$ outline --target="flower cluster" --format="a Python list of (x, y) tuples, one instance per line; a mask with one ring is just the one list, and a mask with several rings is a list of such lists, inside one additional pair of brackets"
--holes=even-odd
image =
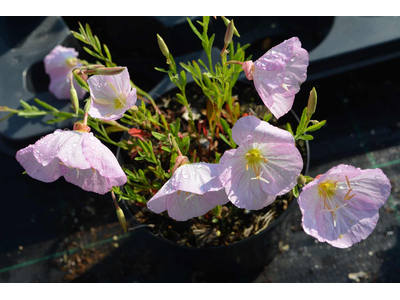
[[(201, 73), (196, 62), (181, 65), (190, 73), (209, 99), (207, 106), (208, 130), (203, 119), (195, 125), (193, 115), (185, 93), (186, 79), (185, 71), (178, 72), (173, 58), (162, 38), (158, 36), (158, 42), (170, 70), (158, 69), (168, 74), (171, 80), (179, 89), (176, 100), (184, 106), (188, 116), (188, 133), (180, 134), (180, 121), (168, 123), (167, 116), (162, 113), (149, 95), (133, 87), (127, 68), (119, 67), (111, 62), (111, 56), (103, 57), (109, 69), (101, 65), (82, 65), (76, 58), (78, 54), (74, 49), (57, 46), (45, 59), (46, 72), (51, 76), (50, 91), (60, 98), (69, 98), (71, 69), (81, 68), (74, 84), (81, 99), (86, 91), (90, 91), (90, 98), (86, 103), (82, 122), (77, 122), (73, 131), (59, 129), (16, 153), (16, 158), (31, 177), (44, 182), (52, 182), (63, 176), (65, 180), (87, 191), (104, 194), (132, 181), (135, 189), (127, 188), (127, 193), (120, 192), (121, 198), (136, 197), (139, 190), (150, 194), (147, 209), (159, 214), (167, 211), (169, 216), (178, 221), (184, 221), (207, 214), (215, 208), (230, 203), (238, 208), (250, 210), (259, 210), (274, 203), (277, 197), (292, 192), (296, 196), (303, 216), (302, 223), (305, 232), (323, 242), (327, 242), (336, 247), (346, 248), (366, 238), (374, 229), (379, 217), (378, 211), (389, 197), (391, 187), (389, 181), (380, 169), (364, 170), (345, 165), (340, 165), (315, 178), (301, 176), (303, 159), (296, 145), (297, 140), (312, 140), (311, 132), (319, 129), (326, 123), (310, 120), (315, 111), (317, 98), (315, 88), (310, 94), (308, 106), (304, 110), (295, 135), (289, 125), (285, 129), (271, 125), (268, 121), (273, 115), (277, 120), (290, 110), (302, 83), (306, 80), (309, 56), (296, 36), (272, 48), (256, 61), (244, 61), (244, 54), (240, 47), (232, 54), (231, 61), (227, 61), (228, 47), (236, 30), (232, 20), (228, 25), (224, 48), (221, 54), (222, 68), (205, 67), (208, 72)], [(108, 136), (108, 132), (121, 131), (134, 132), (115, 120), (151, 130), (151, 134), (135, 127), (138, 139), (113, 144), (130, 151), (133, 158), (153, 164), (147, 171), (124, 172), (112, 152), (91, 133), (88, 124), (96, 129), (104, 141), (112, 141)], [(232, 96), (232, 81), (223, 81), (244, 70), (247, 80), (253, 80), (255, 89), (271, 114), (264, 116), (242, 115)], [(205, 155), (196, 160), (196, 150), (188, 151), (191, 138), (199, 144), (201, 134), (210, 145), (210, 149), (216, 149), (213, 140), (216, 136), (231, 147), (214, 161)], [(156, 114), (151, 114), (143, 103), (138, 109), (136, 105), (138, 91), (153, 105)], [(74, 35), (89, 44), (92, 40), (91, 31), (83, 32)], [(171, 172), (164, 172), (162, 158), (170, 154)], [(119, 220), (126, 231), (126, 221), (113, 195)], [(205, 50), (212, 48), (206, 34), (201, 37)], [(155, 146), (144, 138), (155, 137), (160, 143)], [(234, 63), (241, 64), (242, 68), (226, 67)], [(206, 17), (203, 25), (207, 31), (208, 22)], [(192, 164), (187, 157), (187, 153), (192, 155)], [(102, 57), (102, 51), (95, 55)]]

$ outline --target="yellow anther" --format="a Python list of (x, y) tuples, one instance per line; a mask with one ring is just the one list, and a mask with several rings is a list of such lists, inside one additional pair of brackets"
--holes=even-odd
[(289, 89), (287, 87), (291, 85), (285, 84), (284, 83), (280, 86), (282, 87), (286, 90), (289, 91)]
[(190, 192), (186, 192), (186, 195), (190, 194), (188, 193)]
[(343, 235), (339, 235), (339, 238), (343, 238)]
[(267, 163), (268, 161), (268, 159), (266, 158), (264, 158), (264, 162)]
[(246, 163), (246, 171), (248, 171), (249, 167), (248, 163), (247, 165)]
[(179, 195), (181, 191), (179, 189), (177, 193)]

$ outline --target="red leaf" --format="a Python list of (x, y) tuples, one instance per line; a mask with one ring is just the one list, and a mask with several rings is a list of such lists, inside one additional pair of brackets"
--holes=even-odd
[(142, 140), (143, 142), (145, 137), (150, 137), (151, 135), (151, 134), (144, 131), (140, 129), (135, 128), (131, 128), (128, 132), (132, 137), (136, 137)]

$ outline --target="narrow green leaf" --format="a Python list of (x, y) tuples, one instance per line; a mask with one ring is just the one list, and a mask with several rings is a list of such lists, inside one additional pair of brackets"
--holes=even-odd
[(95, 47), (98, 53), (99, 52), (101, 55), (102, 53), (102, 51), (100, 42), (97, 36), (94, 36), (94, 42), (96, 43), (94, 43), (96, 47)]
[(289, 131), (293, 136), (294, 134), (291, 126), (288, 122), (286, 126), (287, 131)]
[(85, 47), (83, 47), (86, 52), (96, 58), (101, 60), (106, 61), (106, 59), (102, 57), (88, 48), (84, 46)]
[(231, 136), (231, 129), (228, 124), (226, 120), (221, 118), (220, 121), (221, 124), (224, 130), (225, 134), (229, 135), (230, 138)]
[(171, 71), (168, 71), (162, 68), (155, 67), (154, 69), (160, 72), (168, 73)]
[(169, 153), (171, 153), (171, 149), (165, 146), (162, 146), (161, 149)]
[(305, 126), (307, 126), (306, 121), (307, 123), (307, 109), (306, 107), (303, 111), (301, 119), (296, 131), (296, 135), (298, 135), (304, 132)]
[(187, 18), (187, 20), (193, 32), (198, 36), (200, 40), (204, 42), (204, 38), (203, 37), (200, 33), (192, 23), (190, 19), (191, 18)]
[(166, 135), (158, 133), (159, 132), (152, 131), (151, 134), (157, 139), (161, 141), (166, 141), (167, 138)]
[(319, 123), (308, 127), (305, 131), (306, 132), (312, 132), (317, 130), (324, 126), (326, 122), (326, 120), (324, 120), (320, 122)]
[(231, 146), (231, 144), (228, 140), (224, 135), (220, 133), (219, 135), (222, 140), (230, 146)]
[(103, 47), (109, 61), (111, 62), (112, 60), (112, 58), (109, 50), (107, 46), (105, 45), (107, 44), (103, 44)]
[[(272, 114), (270, 113), (265, 113), (263, 120), (263, 121), (268, 122), (270, 122), (268, 121), (272, 118)], [(290, 126), (289, 122), (288, 125)]]
[(93, 44), (94, 44), (94, 40), (93, 37), (89, 24), (86, 24), (86, 33), (88, 38), (92, 43)]
[(32, 109), (32, 107), (26, 102), (22, 100), (20, 100), (20, 102), (21, 106), (22, 106), (27, 110), (31, 111)]
[(306, 140), (313, 140), (313, 136), (311, 135), (302, 135), (297, 139)]
[(293, 188), (292, 192), (293, 190), (293, 193), (294, 197), (298, 198), (299, 196), (298, 185), (297, 185)]
[(81, 41), (82, 42), (87, 43), (85, 44), (89, 44), (91, 43), (87, 41), (83, 35), (74, 31), (71, 31), (71, 32), (75, 38)]
[(47, 109), (51, 111), (58, 112), (60, 111), (58, 110), (54, 107), (50, 105), (45, 102), (42, 101), (37, 98), (34, 98), (34, 101), (38, 104)]

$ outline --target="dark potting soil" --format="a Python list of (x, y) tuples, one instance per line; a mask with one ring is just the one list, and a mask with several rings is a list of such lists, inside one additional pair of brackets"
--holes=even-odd
[[(292, 192), (279, 196), (271, 205), (256, 211), (240, 209), (229, 203), (222, 206), (219, 218), (211, 211), (205, 215), (182, 222), (176, 221), (170, 218), (167, 212), (156, 214), (147, 209), (145, 205), (132, 201), (128, 201), (129, 207), (136, 220), (143, 224), (148, 224), (151, 231), (158, 236), (181, 245), (195, 247), (225, 245), (237, 242), (259, 233), (265, 229), (279, 216), (286, 210), (294, 198)], [(256, 115), (261, 118), (269, 111), (262, 102), (253, 85), (249, 85), (242, 82), (238, 82), (233, 94), (241, 105), (241, 115), (246, 113)], [(215, 140), (214, 145), (210, 146), (208, 141), (203, 138), (199, 141), (194, 141), (188, 153), (189, 159), (195, 148), (200, 161), (215, 162), (210, 157), (215, 158), (214, 150), (222, 155), (225, 151), (230, 149), (228, 145), (220, 139)], [(197, 85), (192, 84), (186, 91), (188, 100), (194, 113), (201, 120), (207, 123), (205, 108), (208, 100)], [(157, 104), (161, 102), (160, 108), (167, 112), (167, 122), (173, 122), (177, 117), (181, 118), (185, 111), (177, 101), (175, 95), (177, 91), (171, 91), (160, 100), (156, 100)], [(278, 121), (273, 117), (268, 121), (275, 126), (286, 129), (286, 124), (290, 123), (292, 128), (296, 129), (298, 121), (289, 112), (288, 116), (283, 117)], [(297, 146), (303, 156), (304, 166), (307, 162), (306, 144), (302, 141), (298, 141)], [(124, 167), (131, 169), (137, 168), (140, 162), (134, 161), (127, 163), (130, 158), (126, 158)], [(184, 132), (188, 130), (188, 122), (181, 120), (181, 126)], [(152, 195), (148, 194), (148, 201)], [(159, 141), (154, 140), (153, 145)]]

